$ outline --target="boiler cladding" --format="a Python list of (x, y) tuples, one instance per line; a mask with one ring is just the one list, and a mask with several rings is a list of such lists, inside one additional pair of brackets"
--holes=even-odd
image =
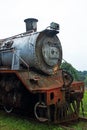
[[(23, 64), (20, 59), (20, 61), (19, 61), (17, 55), (23, 59), (29, 66), (30, 68), (32, 67), (45, 73), (50, 75), (55, 73), (56, 70), (59, 69), (60, 63), (61, 65), (62, 55), (62, 49), (61, 44), (57, 35), (55, 35), (56, 30), (46, 29), (40, 32), (38, 32), (26, 33), (26, 34), (22, 36), (22, 34), (17, 37), (13, 38), (8, 38), (5, 40), (3, 42), (1, 46), (2, 53), (0, 53), (0, 64), (2, 64), (4, 66), (11, 66), (13, 61), (13, 55), (16, 54), (14, 58), (15, 59), (14, 64), (17, 62), (19, 62), (19, 65), (21, 66)], [(12, 48), (14, 49), (14, 53), (11, 51), (7, 51)], [(20, 71), (20, 67), (19, 68), (12, 68), (15, 69), (19, 69)]]

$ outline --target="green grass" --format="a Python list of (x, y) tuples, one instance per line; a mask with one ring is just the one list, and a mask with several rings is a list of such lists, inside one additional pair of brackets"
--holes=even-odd
[(84, 113), (87, 118), (87, 90), (84, 94), (83, 102), (84, 108)]
[(11, 115), (10, 116), (7, 114), (1, 111), (0, 114), (0, 130), (64, 130), (58, 126), (53, 125), (49, 124), (45, 124), (37, 123), (33, 121), (29, 121), (26, 119), (21, 119), (20, 117), (16, 117)]
[[(58, 125), (46, 124), (39, 123), (25, 119), (24, 119), (20, 117), (14, 116), (11, 114), (10, 115), (5, 113), (6, 112), (0, 111), (0, 130), (64, 130), (64, 129), (59, 127)], [(84, 130), (87, 130), (87, 124), (85, 125), (82, 123), (79, 124), (79, 123), (76, 125), (71, 127), (75, 127), (73, 128), (77, 130), (82, 130), (83, 124), (84, 126)], [(84, 103), (84, 108), (85, 114), (87, 117), (87, 92), (85, 92), (83, 101)]]

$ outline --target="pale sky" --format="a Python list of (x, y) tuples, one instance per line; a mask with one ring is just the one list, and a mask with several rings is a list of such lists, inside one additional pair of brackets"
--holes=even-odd
[(87, 70), (87, 57), (86, 59), (87, 53), (87, 9), (87, 0), (0, 0), (0, 39), (1, 39), (15, 35), (26, 31), (25, 26), (24, 19), (29, 18), (36, 18), (39, 20), (37, 24), (38, 28), (38, 31), (40, 31), (44, 29), (48, 26), (49, 26), (51, 22), (55, 22), (60, 24), (60, 33), (58, 34), (63, 50), (63, 59), (72, 64), (77, 70), (82, 70), (80, 71)]

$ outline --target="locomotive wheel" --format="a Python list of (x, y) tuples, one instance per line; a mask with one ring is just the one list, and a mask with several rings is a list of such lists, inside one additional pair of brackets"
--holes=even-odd
[(11, 113), (13, 109), (13, 107), (5, 106), (3, 107), (6, 113)]

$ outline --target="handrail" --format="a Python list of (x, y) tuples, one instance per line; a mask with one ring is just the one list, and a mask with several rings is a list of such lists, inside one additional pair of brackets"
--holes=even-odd
[[(24, 63), (28, 70), (28, 77), (29, 75), (29, 66), (25, 61), (24, 59), (19, 56), (15, 53), (15, 54), (19, 59), (20, 61), (21, 59), (22, 63)], [(14, 48), (12, 52), (14, 53), (15, 49), (14, 51)]]
[(18, 54), (14, 52), (16, 51), (15, 48), (7, 48), (9, 49), (4, 49), (0, 50), (0, 54), (1, 53), (5, 52), (3, 53), (7, 52), (11, 52), (15, 54), (18, 58), (21, 62), (22, 61), (23, 64), (27, 67), (28, 71), (28, 76), (29, 74), (29, 66), (25, 61), (25, 60), (18, 55), (16, 55)]

